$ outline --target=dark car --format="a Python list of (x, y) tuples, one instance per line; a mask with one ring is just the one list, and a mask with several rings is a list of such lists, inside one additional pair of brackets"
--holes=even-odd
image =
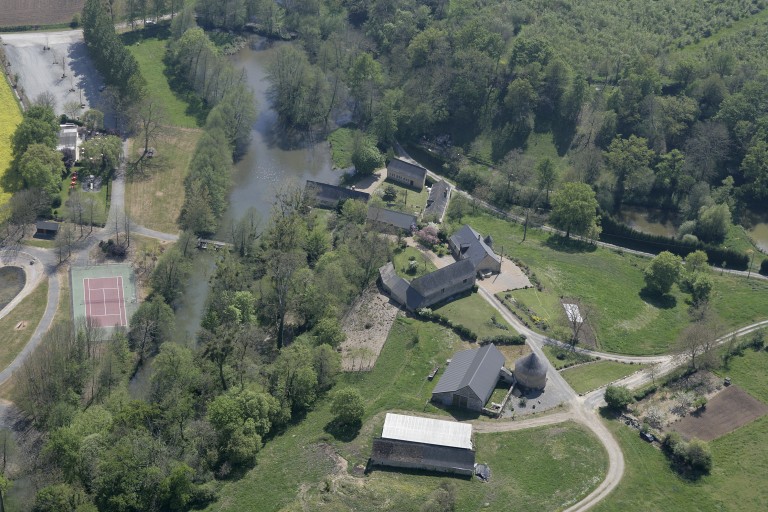
[(650, 433), (646, 432), (640, 432), (640, 437), (644, 440), (648, 442), (654, 442), (656, 439), (654, 435)]

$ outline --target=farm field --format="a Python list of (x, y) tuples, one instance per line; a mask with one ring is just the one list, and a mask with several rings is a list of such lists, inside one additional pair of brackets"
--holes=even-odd
[[(480, 213), (463, 217), (462, 223), (468, 223), (480, 232), (492, 234), (497, 246), (504, 246), (507, 257), (518, 259), (530, 267), (543, 286), (543, 293), (524, 290), (510, 292), (511, 297), (518, 297), (550, 326), (562, 325), (565, 313), (558, 299), (563, 296), (576, 297), (593, 307), (594, 311), (590, 323), (596, 333), (599, 350), (624, 354), (643, 355), (663, 353), (669, 350), (681, 332), (690, 321), (686, 299), (690, 297), (674, 286), (670, 298), (664, 301), (643, 298), (640, 293), (644, 286), (642, 270), (648, 263), (649, 259), (584, 244), (564, 244), (557, 238), (538, 230), (529, 230), (526, 242), (521, 244), (522, 226)], [(712, 276), (715, 286), (711, 306), (721, 318), (726, 328), (737, 328), (768, 317), (768, 281), (724, 275), (714, 272)]]
[(581, 365), (577, 367), (567, 369), (562, 371), (561, 374), (571, 387), (578, 393), (585, 393), (593, 390), (638, 371), (645, 367), (644, 365), (633, 365), (612, 361), (598, 361), (592, 363)]
[(0, 26), (45, 25), (67, 23), (71, 21), (74, 14), (82, 11), (85, 0), (3, 0), (3, 4), (0, 10)]
[[(476, 510), (486, 501), (500, 507), (512, 499), (518, 500), (522, 510), (548, 510), (560, 508), (586, 494), (601, 480), (606, 470), (607, 460), (599, 442), (580, 426), (570, 423), (523, 432), (477, 435), (478, 462), (490, 462), (496, 483), (484, 484), (477, 481), (443, 477), (415, 472), (374, 471), (366, 478), (349, 477), (345, 471), (365, 464), (370, 453), (372, 437), (382, 428), (384, 410), (447, 415), (427, 402), (436, 381), (428, 382), (425, 377), (437, 362), (442, 363), (455, 351), (473, 346), (462, 342), (449, 330), (436, 324), (399, 316), (372, 372), (343, 374), (338, 386), (352, 385), (367, 399), (362, 429), (350, 435), (336, 433), (329, 425), (331, 418), (329, 400), (324, 400), (300, 422), (268, 442), (257, 457), (257, 465), (240, 480), (224, 484), (219, 501), (206, 509), (212, 512), (257, 510), (262, 511), (289, 510), (380, 510), (418, 510), (443, 483), (456, 484), (457, 510)], [(522, 459), (530, 470), (522, 474), (518, 468)]]
[(701, 413), (694, 415), (689, 415), (674, 424), (671, 428), (679, 433), (686, 439), (696, 438), (706, 441), (710, 441), (751, 422), (768, 413), (768, 406), (750, 395), (735, 384), (714, 396)]
[[(0, 112), (0, 177), (6, 172), (11, 162), (11, 139), (16, 128), (22, 119), (22, 115), (12, 89), (7, 80), (3, 77), (0, 81), (0, 104), (5, 106)], [(0, 206), (4, 205), (10, 198), (11, 194), (0, 189)]]

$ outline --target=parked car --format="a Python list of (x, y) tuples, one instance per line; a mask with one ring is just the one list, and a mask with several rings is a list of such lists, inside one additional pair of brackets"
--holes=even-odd
[(640, 437), (644, 440), (651, 443), (655, 441), (656, 439), (654, 435), (648, 432), (640, 432)]

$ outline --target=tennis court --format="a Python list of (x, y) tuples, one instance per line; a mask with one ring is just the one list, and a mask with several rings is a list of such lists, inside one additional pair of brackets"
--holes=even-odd
[(135, 278), (132, 270), (129, 265), (121, 264), (107, 264), (98, 266), (84, 267), (73, 267), (70, 272), (72, 295), (72, 308), (74, 320), (86, 319), (94, 326), (110, 330), (117, 327), (128, 328), (130, 317), (136, 307), (136, 293)]

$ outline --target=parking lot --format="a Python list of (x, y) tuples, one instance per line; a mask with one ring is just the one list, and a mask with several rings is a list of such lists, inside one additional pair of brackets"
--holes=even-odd
[(82, 103), (84, 107), (80, 114), (93, 107), (105, 113), (105, 123), (108, 127), (113, 125), (108, 106), (100, 90), (103, 86), (101, 78), (90, 59), (80, 29), (71, 31), (10, 33), (0, 35), (7, 56), (11, 65), (9, 71), (11, 75), (18, 73), (20, 77), (20, 85), (29, 100), (33, 101), (44, 92), (52, 92), (55, 102), (55, 110), (58, 115), (64, 113), (64, 106), (71, 102)]

